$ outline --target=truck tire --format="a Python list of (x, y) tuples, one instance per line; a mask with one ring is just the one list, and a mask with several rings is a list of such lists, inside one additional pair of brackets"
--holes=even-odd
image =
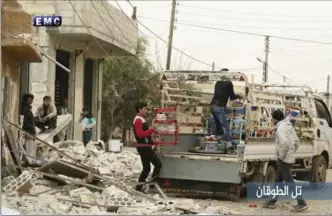
[(276, 176), (276, 171), (274, 167), (275, 166), (269, 165), (268, 166), (266, 170), (265, 177), (263, 174), (259, 173), (255, 173), (251, 176), (250, 177), (248, 182), (255, 183), (262, 183), (260, 184), (267, 183), (271, 183), (275, 182)]
[[(273, 165), (268, 165), (265, 175), (265, 176), (261, 173), (255, 173), (251, 175), (248, 179), (247, 183), (253, 183), (258, 186), (262, 185), (263, 184), (270, 183), (274, 183), (276, 179), (276, 171)], [(247, 192), (246, 187), (245, 187), (242, 192), (242, 195), (247, 196)]]
[(263, 183), (274, 183), (276, 180), (276, 170), (274, 166), (270, 165), (268, 165), (265, 176), (264, 175)]
[[(312, 166), (312, 181), (310, 181), (311, 185), (311, 187), (315, 189), (319, 189), (323, 188), (326, 180), (327, 168), (327, 163), (325, 159), (322, 155), (321, 155), (314, 158), (313, 157)], [(317, 184), (318, 183), (320, 184)]]

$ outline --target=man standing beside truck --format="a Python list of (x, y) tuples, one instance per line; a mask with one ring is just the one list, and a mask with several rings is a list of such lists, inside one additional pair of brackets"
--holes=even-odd
[(135, 107), (137, 114), (133, 121), (134, 127), (134, 132), (135, 138), (137, 142), (137, 150), (140, 156), (143, 168), (138, 181), (140, 184), (137, 185), (136, 188), (137, 191), (142, 191), (144, 183), (146, 180), (151, 170), (150, 162), (153, 164), (154, 168), (152, 175), (152, 181), (156, 180), (161, 170), (161, 166), (162, 166), (161, 162), (159, 158), (155, 152), (152, 147), (154, 144), (152, 140), (151, 136), (155, 131), (157, 126), (155, 123), (152, 128), (149, 128), (148, 124), (144, 118), (148, 111), (146, 103), (140, 102)]
[(221, 132), (223, 132), (224, 137), (226, 144), (227, 149), (231, 149), (232, 145), (231, 140), (231, 135), (229, 125), (226, 116), (225, 109), (229, 99), (234, 100), (241, 98), (240, 96), (235, 94), (233, 84), (229, 79), (225, 78), (224, 79), (216, 82), (214, 89), (214, 95), (210, 104), (212, 109), (212, 113), (216, 128), (216, 136), (221, 135)]
[[(276, 150), (277, 162), (278, 166), (277, 167), (277, 171), (276, 182), (278, 183), (285, 182), (292, 185), (295, 183), (293, 179), (291, 170), (294, 163), (295, 159), (294, 155), (297, 150), (299, 146), (299, 139), (295, 131), (289, 118), (285, 118), (284, 112), (277, 110), (272, 113), (272, 121), (276, 126), (275, 139), (276, 137)], [(300, 194), (297, 198), (297, 204), (292, 211), (296, 212), (300, 212), (309, 209), (305, 201)], [(277, 196), (273, 199), (268, 201), (263, 207), (266, 208), (274, 208), (278, 198)]]

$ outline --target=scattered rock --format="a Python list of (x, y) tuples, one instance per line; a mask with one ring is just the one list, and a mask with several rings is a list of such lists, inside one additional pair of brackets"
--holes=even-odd
[[(175, 207), (181, 205), (185, 209), (190, 209), (194, 212), (206, 212), (212, 214), (223, 214), (227, 210), (217, 207), (211, 207), (204, 209), (192, 199), (184, 199), (162, 200), (158, 194), (153, 196), (161, 201), (157, 203), (151, 203), (143, 197), (136, 197), (121, 189), (114, 185), (107, 184), (107, 182), (102, 182), (106, 187), (103, 191), (99, 192), (92, 191), (85, 187), (80, 187), (76, 185), (69, 185), (58, 190), (54, 190), (59, 187), (58, 183), (43, 179), (39, 176), (33, 178), (31, 187), (29, 191), (30, 195), (24, 195), (20, 197), (7, 194), (1, 194), (1, 200), (2, 206), (16, 210), (23, 214), (27, 214), (56, 215), (60, 214), (65, 215), (89, 214), (94, 215), (156, 215), (180, 215), (185, 211)], [(95, 143), (91, 142), (85, 147), (81, 142), (75, 141), (65, 141), (53, 144), (70, 156), (82, 162), (81, 163), (91, 167), (96, 167), (101, 174), (120, 181), (125, 184), (126, 182), (131, 183), (136, 182), (142, 168), (139, 156), (131, 151), (124, 151), (120, 154), (116, 154), (103, 151), (103, 146), (99, 146)], [(70, 161), (60, 155), (55, 151), (42, 152), (48, 160), (61, 159)], [(17, 179), (9, 177), (1, 181), (5, 184), (9, 184)], [(70, 177), (62, 175), (57, 175), (66, 180), (68, 184), (74, 179)], [(227, 211), (227, 214), (233, 214), (232, 211)], [(30, 196), (36, 194), (39, 196)], [(75, 179), (80, 181), (83, 179)]]

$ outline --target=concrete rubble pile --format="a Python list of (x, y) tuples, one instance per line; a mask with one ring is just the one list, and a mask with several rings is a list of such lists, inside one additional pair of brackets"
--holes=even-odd
[[(80, 177), (75, 179), (73, 173), (78, 171), (72, 170), (66, 175), (60, 174), (58, 170), (66, 169), (60, 166), (68, 162), (54, 162), (59, 160), (60, 156), (56, 151), (49, 151), (44, 154), (47, 161), (54, 161), (47, 165), (37, 169), (28, 169), (24, 171), (16, 178), (10, 176), (2, 179), (2, 183), (1, 206), (19, 211), (22, 214), (53, 215), (58, 214), (62, 215), (67, 214), (85, 214), (106, 215), (137, 214), (141, 215), (162, 214), (177, 215), (185, 213), (196, 214), (238, 214), (240, 213), (221, 207), (209, 208), (204, 208), (200, 206), (192, 199), (161, 199), (158, 193), (153, 196), (141, 194), (136, 192), (128, 184), (124, 184), (124, 179), (133, 184), (133, 177), (136, 180), (141, 170), (140, 160), (138, 155), (128, 151), (124, 151), (120, 154), (106, 153), (103, 146), (99, 146), (89, 143), (85, 149), (82, 143), (74, 141), (67, 141), (59, 143), (54, 143), (55, 147), (84, 164), (90, 167), (97, 167), (99, 179), (90, 180)], [(72, 162), (63, 157), (61, 160), (65, 161)], [(113, 183), (107, 180), (113, 178)], [(50, 174), (45, 174), (47, 169)]]

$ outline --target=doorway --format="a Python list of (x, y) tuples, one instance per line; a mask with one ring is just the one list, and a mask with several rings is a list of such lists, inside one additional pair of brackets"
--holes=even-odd
[[(68, 95), (69, 85), (69, 73), (57, 65), (56, 64), (56, 68), (55, 87), (55, 91), (54, 102), (57, 108), (59, 108), (65, 99), (68, 99), (69, 93)], [(56, 60), (64, 66), (68, 68), (69, 68), (70, 57), (70, 53), (65, 51), (60, 50), (56, 50)]]
[[(27, 63), (25, 62), (20, 64), (20, 87), (19, 94), (20, 104), (21, 102), (23, 95), (29, 93), (30, 89), (30, 84), (29, 86), (30, 80), (30, 63)], [(23, 115), (22, 110), (22, 105), (21, 103), (19, 107), (19, 111), (20, 115)], [(19, 120), (21, 124), (21, 117)]]
[(86, 108), (90, 110), (92, 113), (92, 105), (93, 99), (92, 101), (93, 95), (93, 78), (94, 61), (90, 59), (86, 59), (85, 62), (84, 77), (83, 98), (84, 104), (84, 108)]

